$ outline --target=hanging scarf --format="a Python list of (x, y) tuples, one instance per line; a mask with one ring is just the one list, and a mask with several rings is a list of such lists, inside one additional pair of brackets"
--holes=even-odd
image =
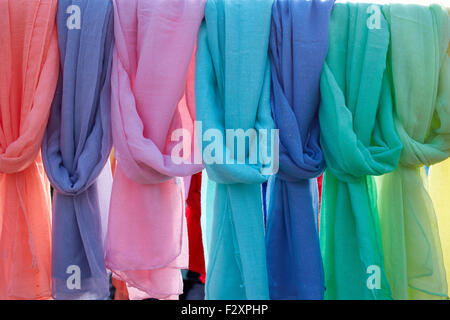
[[(435, 208), (438, 221), (439, 232), (441, 239), (441, 243), (444, 256), (444, 263), (446, 271), (447, 285), (450, 288), (450, 215), (447, 213), (450, 212), (450, 159), (446, 160), (433, 166), (430, 169), (429, 177), (430, 183), (430, 194)], [(447, 51), (447, 55), (450, 56), (450, 41)], [(450, 8), (447, 9), (450, 16)]]
[(325, 276), (325, 299), (387, 299), (391, 297), (385, 274), (376, 201), (376, 187), (372, 175), (379, 175), (393, 170), (397, 165), (401, 150), (401, 144), (396, 133), (392, 113), (392, 99), (389, 80), (386, 70), (386, 58), (389, 41), (389, 31), (387, 23), (382, 14), (378, 15), (379, 27), (367, 28), (367, 22), (371, 15), (367, 4), (336, 4), (332, 13), (330, 25), (330, 46), (321, 79), (321, 104), (319, 110), (321, 133), (321, 143), (327, 166), (324, 182), (321, 216), (320, 235), (323, 253)]
[(320, 101), (319, 85), (320, 77), (328, 46), (328, 27), (333, 0), (324, 1), (320, 0), (276, 0), (273, 5), (270, 44), (272, 79), (272, 96), (271, 105), (275, 123), (280, 132), (280, 169), (277, 175), (271, 177), (269, 181), (270, 198), (267, 225), (266, 245), (267, 249), (267, 261), (271, 299), (323, 299), (324, 287), (323, 270), (318, 231), (318, 216), (319, 202), (317, 181), (316, 177), (322, 174), (325, 164), (319, 142), (319, 132), (318, 109)]
[(0, 38), (1, 42), (0, 59), (0, 247), (0, 299), (39, 299), (51, 297), (50, 281), (51, 251), (50, 243), (51, 235), (50, 197), (48, 181), (45, 176), (39, 151), (57, 82), (59, 61), (56, 25), (55, 20), (57, 0), (8, 1), (2, 0), (0, 4)]
[(392, 69), (393, 91), (395, 95), (395, 123), (404, 148), (401, 155), (399, 167), (393, 172), (381, 178), (381, 191), (379, 204), (386, 270), (394, 299), (438, 299), (447, 297), (447, 287), (436, 216), (424, 183), (425, 175), (424, 165), (430, 166), (447, 158), (450, 154), (450, 59), (446, 53), (450, 36), (450, 27), (448, 13), (438, 5), (427, 7), (416, 5), (391, 5), (383, 7), (391, 29), (391, 43), (389, 61)]
[[(194, 147), (193, 138), (195, 113), (194, 102), (194, 62), (190, 63), (199, 26), (204, 14), (204, 0), (114, 0), (115, 42), (111, 82), (112, 88), (112, 120), (113, 140), (117, 162), (114, 178), (108, 227), (106, 258), (107, 264), (115, 276), (150, 297), (160, 299), (176, 299), (182, 292), (182, 281), (180, 269), (188, 268), (186, 223), (184, 213), (185, 198), (182, 179), (173, 177), (189, 176), (202, 170), (202, 164), (193, 164)], [(178, 144), (170, 140), (175, 129), (182, 129), (189, 134), (183, 137), (183, 143), (189, 144), (176, 159), (171, 155)], [(180, 164), (178, 160), (184, 160), (186, 164)]]
[[(200, 28), (197, 53), (196, 88), (197, 114), (202, 123), (204, 135), (208, 137), (207, 130), (214, 130), (221, 137), (212, 137), (213, 143), (203, 143), (203, 159), (210, 179), (213, 184), (208, 186), (214, 189), (214, 205), (213, 212), (206, 212), (206, 219), (211, 221), (210, 239), (207, 237), (209, 254), (205, 294), (207, 299), (269, 299), (264, 239), (264, 232), (261, 185), (267, 178), (260, 170), (267, 164), (257, 158), (256, 164), (249, 164), (250, 153), (258, 144), (257, 138), (247, 143), (242, 162), (238, 163), (238, 151), (219, 139), (225, 139), (227, 129), (268, 129), (269, 134), (274, 125), (270, 113), (270, 64), (268, 56), (268, 46), (272, 0), (257, 1), (239, 0), (213, 0), (207, 2), (205, 10), (205, 20)], [(213, 145), (222, 147), (222, 155), (216, 150), (216, 163), (206, 163), (205, 156)]]
[(202, 240), (201, 217), (201, 208), (200, 203), (202, 175), (200, 172), (192, 176), (188, 196), (186, 200), (186, 214), (189, 245), (189, 270), (199, 273), (204, 279), (205, 271), (204, 253)]
[[(80, 28), (69, 29), (66, 25), (69, 16), (66, 12), (73, 0), (59, 0), (57, 20), (61, 65), (61, 72), (42, 148), (45, 169), (54, 189), (53, 196), (52, 276), (53, 282), (52, 292), (55, 299), (103, 299), (109, 296), (109, 283), (104, 260), (104, 251), (102, 235), (103, 226), (99, 202), (99, 193), (106, 190), (97, 185), (97, 179), (109, 158), (112, 142), (110, 126), (110, 73), (112, 57), (113, 39), (112, 5), (109, 0), (91, 1), (85, 0), (76, 2), (79, 9)], [(77, 275), (80, 279), (79, 283), (74, 279)]]

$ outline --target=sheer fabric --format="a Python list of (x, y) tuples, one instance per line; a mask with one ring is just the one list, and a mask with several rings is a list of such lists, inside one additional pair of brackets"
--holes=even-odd
[(389, 28), (386, 20), (381, 14), (379, 28), (368, 28), (367, 23), (370, 13), (366, 4), (336, 4), (332, 12), (330, 26), (330, 46), (321, 78), (321, 104), (319, 110), (319, 116), (321, 131), (321, 144), (327, 164), (322, 199), (320, 234), (325, 273), (325, 299), (390, 299), (391, 294), (384, 270), (383, 254), (379, 226), (379, 220), (376, 202), (377, 192), (373, 175), (380, 175), (394, 170), (398, 163), (401, 150), (401, 143), (396, 132), (393, 119), (393, 108), (389, 77), (385, 67), (389, 41)]
[(318, 224), (319, 200), (317, 178), (324, 171), (325, 163), (319, 141), (320, 130), (318, 116), (320, 97), (319, 85), (321, 72), (328, 48), (328, 30), (330, 15), (334, 1), (276, 0), (273, 5), (270, 41), (270, 48), (272, 79), (272, 92), (271, 105), (275, 123), (280, 132), (280, 171), (270, 178), (268, 189), (270, 198), (267, 219), (266, 234), (267, 261), (271, 299), (323, 299), (324, 291), (323, 267), (319, 243)]
[(207, 230), (205, 230), (208, 253), (208, 262), (205, 294), (207, 299), (269, 299), (265, 251), (261, 183), (268, 178), (260, 172), (268, 164), (258, 159), (255, 164), (250, 164), (249, 158), (253, 149), (258, 155), (257, 139), (250, 141), (251, 146), (247, 144), (241, 164), (237, 162), (237, 152), (229, 152), (234, 148), (223, 140), (227, 129), (241, 129), (245, 132), (249, 129), (272, 129), (274, 125), (270, 112), (270, 64), (268, 54), (268, 46), (272, 0), (255, 1), (239, 0), (213, 0), (207, 2), (205, 9), (205, 19), (200, 28), (197, 52), (196, 87), (197, 116), (202, 122), (203, 133), (211, 129), (219, 136), (212, 144), (203, 143), (203, 160), (212, 146), (220, 145), (216, 150), (222, 149), (223, 153), (205, 162), (208, 178), (206, 196), (210, 211), (206, 211)]
[[(202, 170), (202, 165), (193, 163), (195, 145), (193, 136), (195, 115), (194, 96), (194, 70), (193, 51), (199, 26), (204, 14), (205, 0), (114, 0), (115, 42), (111, 80), (112, 92), (112, 121), (113, 141), (117, 163), (115, 170), (108, 227), (106, 256), (107, 266), (113, 271), (114, 275), (142, 293), (135, 297), (148, 297), (160, 299), (176, 299), (182, 292), (182, 280), (180, 270), (188, 267), (188, 252), (187, 233), (184, 209), (185, 199), (182, 179), (174, 177), (190, 176)], [(175, 129), (184, 129), (183, 142), (188, 145), (181, 153), (173, 152), (178, 144), (171, 139)]]
[[(109, 0), (91, 1), (85, 0), (77, 2), (80, 12), (80, 29), (70, 29), (66, 27), (68, 16), (66, 10), (72, 4), (72, 0), (59, 0), (57, 20), (61, 66), (60, 75), (42, 147), (45, 170), (54, 188), (53, 197), (52, 275), (52, 294), (54, 299), (103, 299), (109, 296), (109, 283), (104, 260), (104, 232), (107, 220), (101, 212), (102, 194), (110, 193), (111, 185), (98, 185), (97, 180), (108, 161), (112, 143), (110, 119), (110, 104), (111, 98), (110, 75), (113, 46), (113, 7)], [(70, 278), (78, 273), (81, 281), (77, 283)]]
[(0, 52), (0, 258), (0, 299), (42, 299), (51, 297), (51, 226), (49, 185), (43, 169), (40, 153), (41, 144), (58, 78), (59, 57), (58, 52), (58, 43), (55, 19), (57, 4), (57, 0), (32, 0), (28, 1), (2, 0), (0, 4), (0, 37), (2, 44)]
[(429, 7), (414, 5), (390, 5), (384, 7), (383, 11), (389, 22), (391, 33), (390, 53), (388, 57), (392, 72), (393, 90), (395, 97), (395, 122), (403, 147), (399, 166), (395, 171), (381, 178), (379, 202), (386, 270), (394, 299), (440, 299), (448, 297), (447, 286), (436, 216), (430, 197), (424, 184), (425, 174), (424, 165), (430, 166), (449, 157), (450, 151), (450, 59), (446, 52), (450, 35), (449, 15), (440, 6), (434, 5)]

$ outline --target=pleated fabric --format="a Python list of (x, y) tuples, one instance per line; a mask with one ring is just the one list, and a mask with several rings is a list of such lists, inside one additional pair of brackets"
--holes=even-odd
[[(114, 30), (115, 42), (111, 80), (112, 92), (112, 121), (113, 141), (117, 163), (115, 170), (108, 226), (106, 257), (107, 266), (113, 271), (114, 276), (122, 280), (142, 294), (135, 296), (162, 299), (176, 299), (182, 292), (182, 281), (180, 269), (188, 268), (188, 247), (186, 222), (184, 210), (185, 198), (182, 176), (189, 176), (198, 172), (203, 168), (201, 163), (195, 165), (193, 158), (195, 150), (194, 125), (195, 114), (194, 95), (195, 60), (191, 61), (198, 30), (204, 14), (205, 0), (114, 0)], [(184, 148), (180, 152), (178, 141), (173, 141), (173, 132), (183, 132), (182, 140)]]
[(319, 202), (317, 178), (324, 171), (325, 163), (320, 144), (320, 130), (318, 116), (320, 97), (319, 85), (321, 72), (328, 48), (328, 29), (333, 0), (275, 0), (273, 5), (270, 44), (272, 86), (271, 107), (276, 126), (280, 131), (280, 168), (278, 173), (269, 179), (270, 198), (267, 218), (266, 235), (267, 260), (270, 294), (271, 299), (323, 299), (324, 291), (323, 267), (319, 242), (318, 224)]
[(436, 215), (424, 182), (425, 176), (424, 165), (428, 166), (446, 159), (450, 153), (450, 60), (446, 52), (449, 43), (450, 25), (448, 13), (439, 6), (435, 5), (428, 7), (416, 5), (390, 5), (383, 8), (391, 30), (391, 41), (389, 59), (392, 72), (395, 107), (395, 124), (403, 145), (403, 149), (398, 168), (390, 174), (383, 176), (381, 180), (379, 205), (387, 276), (395, 299), (441, 299), (447, 297), (447, 285)]
[[(208, 253), (207, 273), (205, 294), (207, 299), (269, 299), (265, 249), (261, 185), (267, 178), (261, 170), (271, 165), (259, 157), (254, 165), (249, 161), (254, 151), (257, 156), (260, 150), (258, 138), (250, 140), (243, 152), (244, 156), (238, 164), (236, 148), (223, 142), (227, 129), (266, 129), (268, 136), (274, 125), (270, 110), (270, 64), (268, 53), (272, 0), (255, 1), (239, 0), (212, 0), (207, 2), (205, 9), (205, 20), (200, 27), (197, 51), (196, 90), (197, 115), (202, 124), (204, 136), (212, 135), (212, 143), (203, 142), (203, 157), (208, 177), (206, 194), (211, 211), (206, 210), (206, 220), (211, 229), (205, 230)], [(215, 162), (205, 157), (210, 151), (212, 157), (216, 146)], [(222, 154), (217, 150), (223, 150)]]
[(0, 52), (0, 240), (0, 299), (45, 299), (51, 297), (51, 225), (49, 184), (42, 165), (40, 150), (42, 140), (58, 78), (59, 57), (55, 18), (57, 7), (57, 0), (32, 0), (28, 1), (2, 0), (0, 4), (0, 38), (2, 45)]
[(390, 82), (386, 68), (386, 59), (389, 41), (389, 28), (383, 14), (379, 15), (379, 28), (367, 28), (367, 22), (372, 10), (368, 10), (368, 4), (350, 4), (336, 4), (332, 12), (330, 26), (330, 46), (321, 78), (321, 104), (319, 110), (319, 116), (321, 131), (321, 145), (325, 156), (327, 168), (324, 180), (320, 228), (321, 249), (323, 254), (325, 275), (325, 299), (390, 299), (391, 295), (385, 273), (376, 199), (377, 193), (373, 175), (380, 175), (394, 170), (398, 163), (401, 150), (401, 143), (396, 132), (393, 119), (393, 109)]
[[(54, 189), (53, 196), (52, 274), (52, 294), (54, 299), (106, 299), (109, 295), (109, 283), (104, 260), (105, 253), (103, 232), (106, 228), (100, 207), (100, 194), (112, 189), (97, 184), (97, 179), (108, 162), (112, 144), (110, 117), (111, 101), (110, 77), (113, 47), (113, 7), (109, 0), (90, 1), (84, 0), (76, 2), (80, 13), (80, 28), (69, 29), (66, 25), (68, 17), (67, 8), (74, 3), (72, 0), (58, 0), (57, 22), (61, 64), (60, 75), (42, 147), (42, 152), (45, 170)], [(75, 280), (77, 276), (81, 279), (78, 284)]]

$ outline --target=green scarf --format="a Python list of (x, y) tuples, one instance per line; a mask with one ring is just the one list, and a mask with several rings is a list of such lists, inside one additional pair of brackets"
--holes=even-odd
[(446, 52), (449, 41), (449, 14), (439, 6), (435, 5), (428, 7), (412, 5), (386, 5), (384, 11), (391, 28), (391, 45), (388, 60), (392, 67), (393, 91), (395, 95), (395, 123), (404, 147), (402, 152), (399, 166), (395, 171), (380, 178), (380, 199), (379, 203), (386, 271), (394, 299), (441, 299), (447, 297), (447, 284), (435, 212), (424, 182), (424, 165), (430, 166), (447, 158), (450, 154), (450, 59)]
[(379, 28), (367, 28), (367, 22), (371, 17), (371, 11), (368, 4), (336, 4), (332, 13), (330, 25), (330, 47), (321, 77), (321, 94), (322, 100), (319, 112), (321, 131), (321, 142), (328, 169), (325, 174), (323, 199), (321, 215), (320, 236), (325, 273), (325, 299), (391, 299), (390, 289), (385, 275), (376, 199), (376, 187), (372, 175), (380, 175), (394, 170), (398, 163), (401, 151), (401, 143), (397, 135), (393, 119), (393, 108), (390, 79), (386, 67), (386, 59), (389, 41), (389, 27), (378, 6)]

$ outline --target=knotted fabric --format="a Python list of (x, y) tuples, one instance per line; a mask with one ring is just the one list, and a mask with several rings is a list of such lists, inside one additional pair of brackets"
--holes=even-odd
[(45, 176), (40, 154), (40, 148), (58, 78), (59, 61), (57, 35), (55, 19), (57, 7), (57, 0), (32, 0), (28, 1), (0, 0), (0, 39), (1, 43), (0, 58), (0, 246), (0, 299), (36, 299), (49, 298), (51, 294), (51, 242), (51, 225), (49, 184)]
[(319, 87), (322, 68), (328, 48), (328, 30), (330, 15), (334, 1), (306, 0), (276, 0), (273, 5), (270, 41), (270, 48), (272, 79), (272, 97), (271, 102), (272, 112), (276, 126), (280, 131), (280, 171), (269, 179), (270, 197), (266, 231), (267, 261), (271, 299), (323, 299), (324, 290), (323, 269), (319, 243), (318, 224), (319, 203), (317, 179), (323, 172), (325, 163), (319, 141), (320, 130), (318, 116), (320, 97)]
[(205, 9), (205, 20), (200, 28), (197, 52), (196, 87), (197, 116), (202, 123), (205, 140), (210, 139), (211, 143), (203, 142), (203, 157), (209, 180), (208, 187), (214, 190), (214, 199), (207, 195), (208, 201), (213, 200), (213, 212), (206, 211), (207, 225), (211, 225), (211, 230), (205, 230), (209, 260), (207, 266), (206, 299), (269, 299), (265, 249), (261, 185), (267, 178), (262, 169), (268, 167), (270, 163), (258, 155), (265, 145), (260, 149), (259, 133), (246, 141), (245, 148), (239, 148), (233, 139), (225, 140), (227, 130), (240, 130), (247, 133), (261, 129), (266, 130), (266, 142), (270, 142), (269, 134), (274, 125), (270, 110), (270, 64), (268, 53), (272, 0), (255, 1), (239, 0), (213, 0), (207, 2)]
[[(194, 94), (194, 64), (191, 60), (199, 26), (203, 18), (205, 0), (114, 0), (115, 42), (111, 80), (112, 92), (112, 121), (113, 141), (117, 163), (114, 178), (108, 227), (106, 257), (107, 265), (117, 277), (152, 298), (163, 299), (177, 298), (182, 292), (182, 281), (180, 269), (188, 268), (188, 256), (187, 230), (184, 211), (185, 199), (182, 179), (173, 177), (189, 176), (202, 170), (202, 163), (194, 164), (194, 121), (195, 117)], [(183, 149), (179, 151), (179, 142), (173, 136), (177, 129), (182, 130)]]
[(395, 96), (395, 122), (403, 147), (399, 167), (393, 172), (382, 177), (380, 188), (380, 199), (379, 203), (386, 271), (394, 299), (441, 299), (447, 297), (447, 286), (436, 216), (430, 197), (424, 184), (425, 174), (424, 165), (428, 166), (446, 159), (450, 154), (450, 59), (446, 52), (450, 37), (450, 25), (448, 13), (437, 5), (428, 7), (416, 5), (390, 5), (383, 8), (390, 25), (391, 35), (389, 62), (392, 69), (393, 89)]
[[(104, 246), (102, 234), (106, 226), (102, 225), (99, 192), (107, 192), (95, 182), (109, 159), (112, 143), (110, 117), (110, 105), (111, 97), (110, 76), (113, 46), (113, 7), (109, 0), (92, 1), (84, 0), (75, 2), (79, 9), (80, 27), (68, 29), (67, 24), (67, 10), (74, 2), (70, 0), (59, 0), (57, 20), (61, 66), (60, 75), (46, 132), (43, 140), (42, 151), (45, 169), (54, 189), (53, 196), (52, 278), (52, 294), (55, 299), (103, 299), (109, 296), (109, 283), (104, 260)], [(71, 278), (79, 277), (79, 282)]]
[[(389, 41), (389, 28), (379, 6), (370, 6), (366, 4), (336, 4), (332, 12), (330, 26), (330, 46), (321, 78), (321, 104), (319, 110), (319, 116), (321, 131), (321, 143), (327, 166), (324, 182), (320, 226), (321, 248), (323, 253), (325, 276), (325, 299), (391, 299), (390, 289), (385, 275), (376, 199), (376, 186), (372, 175), (380, 175), (393, 170), (397, 166), (401, 150), (401, 144), (394, 127), (392, 98), (390, 82), (386, 68), (386, 59)], [(371, 19), (377, 19), (373, 24)]]

